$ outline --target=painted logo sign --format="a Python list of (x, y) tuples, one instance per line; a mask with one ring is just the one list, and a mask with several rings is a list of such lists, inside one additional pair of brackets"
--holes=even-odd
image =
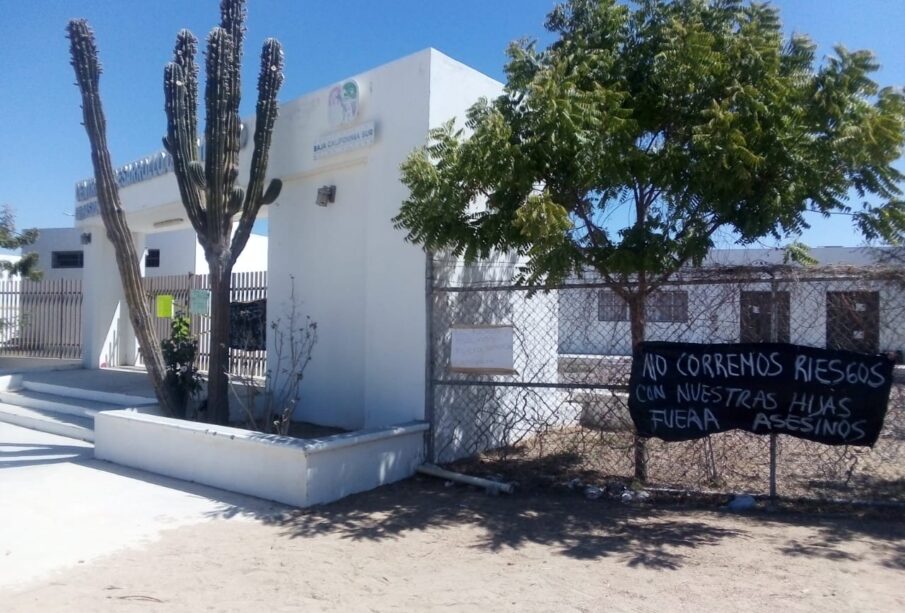
[(350, 80), (338, 85), (331, 89), (328, 96), (328, 121), (330, 126), (334, 127), (351, 123), (356, 119), (358, 115), (360, 102), (359, 87), (356, 81)]

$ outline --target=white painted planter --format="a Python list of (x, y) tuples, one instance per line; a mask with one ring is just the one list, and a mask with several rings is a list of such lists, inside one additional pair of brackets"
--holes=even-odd
[(297, 439), (126, 411), (103, 411), (95, 417), (95, 458), (155, 473), (301, 507), (334, 501), (348, 495), (409, 477), (424, 460), (424, 433), (428, 428), (427, 422), (412, 422), (391, 427), (335, 435), (319, 439)]

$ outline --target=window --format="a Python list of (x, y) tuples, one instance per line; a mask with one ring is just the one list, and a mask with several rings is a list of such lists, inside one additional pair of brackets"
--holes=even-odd
[(686, 322), (688, 318), (688, 295), (686, 291), (659, 291), (648, 296), (646, 304), (646, 319), (650, 322)]
[(53, 251), (52, 253), (51, 264), (52, 268), (83, 268), (83, 251)]
[(598, 321), (628, 321), (628, 312), (627, 303), (619, 296), (614, 292), (610, 290), (599, 290), (598, 295)]
[[(686, 322), (688, 318), (688, 296), (687, 291), (680, 291), (659, 291), (648, 296), (646, 303), (646, 321), (651, 322)], [(627, 303), (612, 290), (599, 290), (598, 295), (598, 321), (628, 321), (629, 317)]]
[(145, 258), (145, 268), (156, 268), (160, 267), (160, 249), (148, 249)]
[(773, 340), (784, 343), (790, 342), (790, 293), (786, 291), (740, 291), (740, 342), (745, 343), (769, 342)]

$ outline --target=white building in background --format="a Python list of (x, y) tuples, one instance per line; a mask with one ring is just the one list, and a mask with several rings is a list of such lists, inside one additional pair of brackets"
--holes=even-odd
[[(902, 252), (889, 248), (816, 247), (809, 252), (817, 262), (816, 268), (796, 267), (794, 274), (778, 272), (773, 283), (767, 271), (785, 263), (783, 249), (713, 249), (701, 268), (689, 268), (648, 297), (646, 308), (646, 339), (695, 343), (782, 342), (871, 353), (905, 351), (905, 328), (900, 324), (905, 314), (905, 286), (880, 274), (870, 278), (863, 272), (845, 273), (846, 268), (880, 267), (903, 261)], [(631, 343), (628, 308), (624, 300), (601, 284), (599, 288), (569, 289), (559, 291), (559, 352), (561, 356), (631, 356)], [(751, 268), (764, 267), (761, 274), (752, 273)]]
[[(43, 280), (80, 279), (90, 274), (85, 265), (85, 248), (99, 235), (95, 232), (75, 228), (50, 228), (40, 229), (38, 239), (33, 245), (23, 248), (24, 253), (37, 252), (39, 257), (38, 267), (43, 273)], [(155, 277), (192, 274), (197, 275), (208, 274), (208, 267), (203, 252), (192, 229), (185, 229), (155, 233), (147, 236), (143, 252), (144, 276)], [(267, 237), (253, 234), (237, 261), (235, 272), (267, 271)]]
[[(268, 271), (268, 319), (285, 321), (286, 310), (293, 295), (302, 314), (317, 322), (319, 341), (306, 374), (295, 418), (350, 429), (378, 427), (425, 418), (427, 351), (426, 292), (426, 256), (420, 247), (404, 243), (404, 234), (391, 224), (408, 192), (400, 180), (400, 165), (412, 151), (426, 143), (430, 129), (464, 113), (479, 98), (501, 94), (502, 84), (430, 48), (283, 104), (276, 125), (267, 174), (284, 182), (280, 198), (261, 213), (269, 218)], [(98, 216), (92, 181), (77, 183), (76, 224), (79, 233), (91, 233), (91, 242), (82, 246), (84, 267), (83, 352), (86, 367), (96, 368), (118, 354), (120, 362), (134, 360), (135, 343), (118, 279), (113, 252)], [(122, 204), (139, 249), (149, 249), (157, 232), (189, 228), (167, 154), (160, 152), (118, 170)], [(247, 137), (240, 153), (240, 184), (246, 184), (252, 148)], [(276, 371), (274, 335), (268, 332), (268, 366)], [(254, 118), (245, 121), (244, 134), (254, 134)]]
[[(9, 253), (0, 253), (0, 261), (7, 262), (12, 264), (17, 262), (21, 259), (20, 255)], [(8, 272), (4, 269), (0, 269), (0, 280), (6, 280), (10, 278)]]

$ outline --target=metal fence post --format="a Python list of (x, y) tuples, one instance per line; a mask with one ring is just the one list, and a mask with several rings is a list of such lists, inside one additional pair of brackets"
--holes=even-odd
[(436, 462), (435, 451), (434, 389), (434, 357), (433, 318), (434, 282), (433, 275), (434, 271), (433, 252), (427, 251), (425, 265), (425, 292), (426, 304), (425, 308), (426, 324), (426, 350), (425, 373), (425, 420), (429, 423), (429, 428), (426, 434), (426, 455), (429, 462)]
[(58, 306), (58, 359), (63, 359), (64, 355), (63, 338), (64, 314), (64, 303), (65, 299), (64, 290), (64, 284), (63, 280), (58, 280), (58, 287), (57, 298)]
[[(774, 271), (770, 270), (771, 284), (771, 319), (770, 326), (771, 330), (770, 337), (771, 342), (779, 342), (778, 318), (779, 310), (777, 301), (778, 285)], [(770, 499), (775, 502), (777, 495), (777, 452), (778, 436), (775, 432), (771, 432), (770, 437), (770, 473), (769, 477)]]

